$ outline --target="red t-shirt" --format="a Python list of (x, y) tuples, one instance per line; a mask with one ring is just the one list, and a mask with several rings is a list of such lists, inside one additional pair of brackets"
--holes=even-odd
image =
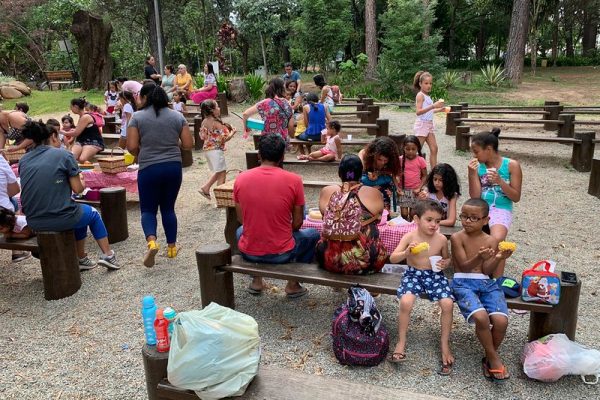
[(241, 173), (235, 180), (233, 191), (233, 200), (242, 207), (244, 230), (238, 244), (239, 250), (246, 254), (256, 256), (285, 253), (293, 249), (295, 244), (292, 234), (292, 213), (294, 206), (303, 206), (305, 202), (302, 177), (277, 167), (258, 167)]

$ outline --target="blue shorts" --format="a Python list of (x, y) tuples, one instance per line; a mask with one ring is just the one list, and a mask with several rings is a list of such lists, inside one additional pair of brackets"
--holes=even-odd
[(455, 273), (454, 278), (451, 283), (451, 287), (458, 304), (460, 310), (467, 322), (470, 322), (471, 316), (475, 313), (481, 310), (485, 310), (490, 315), (499, 314), (508, 317), (508, 309), (504, 294), (497, 284), (495, 280), (489, 278), (485, 275), (477, 273), (467, 274), (459, 273)]
[(422, 293), (426, 294), (430, 301), (439, 301), (442, 299), (447, 298), (454, 300), (448, 281), (442, 272), (435, 272), (431, 270), (421, 270), (409, 266), (407, 270), (404, 273), (400, 286), (397, 290), (398, 299), (408, 292), (418, 297)]

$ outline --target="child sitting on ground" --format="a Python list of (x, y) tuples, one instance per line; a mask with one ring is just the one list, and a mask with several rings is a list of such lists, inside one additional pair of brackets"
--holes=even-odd
[(201, 114), (203, 119), (200, 132), (200, 137), (204, 141), (203, 150), (206, 157), (209, 168), (213, 174), (210, 178), (199, 190), (200, 194), (210, 201), (210, 189), (215, 182), (219, 185), (225, 183), (226, 175), (226, 165), (224, 153), (225, 147), (225, 143), (231, 139), (237, 131), (228, 124), (223, 123), (220, 117), (220, 109), (216, 100), (208, 99), (201, 102)]
[(435, 166), (428, 175), (425, 188), (420, 192), (418, 197), (423, 200), (428, 198), (437, 201), (442, 207), (444, 211), (443, 218), (439, 225), (444, 226), (454, 226), (456, 221), (456, 206), (457, 200), (460, 195), (460, 187), (457, 174), (451, 165), (444, 163), (440, 163)]
[(489, 207), (485, 200), (477, 198), (471, 198), (464, 203), (459, 217), (464, 229), (451, 236), (452, 258), (455, 272), (451, 285), (452, 290), (462, 314), (469, 323), (474, 323), (477, 336), (485, 351), (485, 355), (482, 360), (483, 375), (497, 383), (509, 378), (508, 372), (499, 356), (497, 351), (504, 338), (508, 323), (508, 310), (503, 291), (490, 276), (501, 261), (506, 259), (513, 253), (509, 250), (497, 251), (498, 243), (496, 239), (482, 231), (483, 226), (489, 222)]
[[(446, 268), (449, 264), (448, 242), (445, 236), (438, 232), (439, 226), (443, 211), (438, 202), (431, 200), (421, 200), (416, 203), (414, 221), (417, 225), (417, 230), (410, 232), (403, 236), (399, 244), (390, 257), (391, 264), (406, 259), (409, 266), (404, 274), (396, 295), (400, 298), (399, 305), (398, 328), (399, 334), (398, 342), (389, 361), (395, 363), (404, 362), (407, 358), (405, 352), (407, 332), (411, 314), (417, 295), (426, 294), (430, 301), (438, 302), (441, 309), (441, 338), (440, 342), (442, 356), (441, 367), (437, 374), (448, 376), (451, 372), (454, 358), (450, 350), (449, 340), (452, 322), (453, 297), (447, 280), (442, 270)], [(433, 256), (442, 256), (435, 264), (438, 272), (433, 271), (430, 259)]]
[(26, 217), (23, 215), (15, 215), (15, 212), (4, 207), (0, 206), (0, 231), (6, 239), (27, 239), (33, 236), (33, 232), (27, 225)]
[(328, 162), (342, 159), (341, 158), (343, 153), (341, 140), (339, 134), (341, 127), (340, 123), (334, 120), (327, 123), (327, 128), (321, 134), (321, 142), (325, 144), (324, 147), (307, 155), (302, 154), (297, 157), (299, 160), (320, 161)]

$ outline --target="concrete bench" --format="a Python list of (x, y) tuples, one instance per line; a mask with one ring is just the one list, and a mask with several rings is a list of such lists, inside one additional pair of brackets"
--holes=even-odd
[[(231, 247), (227, 243), (201, 246), (196, 252), (196, 257), (200, 283), (201, 301), (203, 308), (212, 302), (235, 309), (233, 273), (237, 273), (257, 277), (297, 281), (310, 284), (340, 288), (346, 288), (358, 283), (370, 291), (378, 293), (396, 296), (398, 286), (402, 275), (382, 273), (367, 275), (349, 275), (335, 274), (319, 268), (316, 264), (291, 263), (287, 264), (261, 264), (244, 262), (240, 256), (232, 257)], [(555, 306), (544, 304), (523, 302), (520, 298), (507, 299), (508, 308), (530, 311), (530, 321), (528, 335), (528, 340), (535, 340), (551, 333), (565, 333), (571, 340), (575, 340), (578, 306), (581, 287), (581, 280), (575, 284), (561, 283), (561, 295), (559, 304)]]

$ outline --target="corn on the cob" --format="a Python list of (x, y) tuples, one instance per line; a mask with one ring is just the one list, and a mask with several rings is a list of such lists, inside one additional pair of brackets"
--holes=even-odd
[(512, 242), (505, 241), (501, 241), (498, 246), (498, 250), (502, 251), (506, 251), (509, 250), (513, 253), (516, 249), (516, 243)]
[(417, 254), (421, 253), (423, 251), (429, 250), (429, 243), (425, 242), (421, 242), (411, 249), (411, 253), (416, 255)]

